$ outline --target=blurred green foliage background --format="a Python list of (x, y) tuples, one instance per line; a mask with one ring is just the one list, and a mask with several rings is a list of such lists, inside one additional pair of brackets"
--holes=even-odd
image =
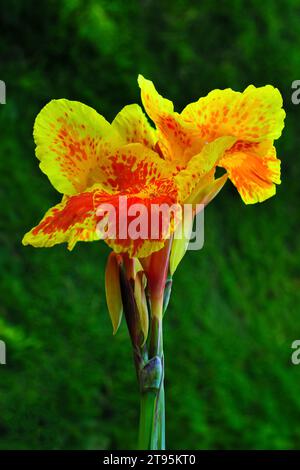
[(287, 115), (285, 131), (278, 145), (278, 153), (282, 160), (282, 182), (276, 197), (260, 205), (245, 206), (230, 182), (206, 211), (205, 246), (201, 252), (189, 252), (176, 273), (173, 294), (165, 322), (166, 390), (167, 396), (167, 447), (173, 449), (300, 449), (300, 368), (291, 364), (291, 342), (300, 337), (299, 200), (299, 131), (300, 107), (291, 104), (291, 82), (300, 78), (300, 0), (243, 0), (194, 2), (185, 0), (63, 0), (10, 0), (9, 7), (1, 9), (0, 78), (7, 84), (7, 104), (0, 106), (1, 144), (1, 207), (1, 297), (0, 338), (7, 343), (7, 366), (0, 366), (0, 449), (135, 449), (138, 418), (138, 392), (125, 323), (114, 338), (104, 298), (104, 267), (109, 250), (104, 243), (79, 244), (71, 254), (63, 246), (39, 250), (21, 245), (21, 238), (60, 197), (40, 171), (34, 153), (32, 126), (37, 113), (50, 99), (65, 97), (89, 104), (110, 120), (126, 104), (140, 101), (136, 78), (139, 72), (153, 80), (160, 92), (175, 101), (177, 110), (214, 88), (244, 89), (250, 83), (260, 86), (269, 83), (278, 87), (283, 94)]

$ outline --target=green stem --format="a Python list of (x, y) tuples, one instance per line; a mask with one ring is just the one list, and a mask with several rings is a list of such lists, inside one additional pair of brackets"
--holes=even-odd
[(140, 371), (139, 377), (141, 394), (140, 423), (139, 434), (139, 449), (148, 450), (165, 450), (165, 411), (164, 388), (163, 380), (164, 376), (163, 346), (162, 341), (162, 328), (161, 321), (153, 317), (151, 326), (150, 351), (150, 358), (143, 366)]
[(158, 399), (158, 421), (159, 419), (158, 427), (159, 433), (158, 431), (157, 446), (157, 450), (165, 450), (165, 398), (164, 387), (164, 383), (162, 382), (160, 391)]
[(156, 392), (154, 391), (141, 392), (140, 413), (139, 438), (138, 447), (141, 450), (151, 450), (155, 448), (153, 440), (155, 428), (155, 420), (156, 398)]
[(140, 412), (139, 436), (138, 447), (141, 450), (165, 450), (165, 412), (164, 389), (163, 383), (162, 383), (159, 390), (149, 390), (141, 393)]
[(165, 406), (164, 385), (162, 381), (156, 400), (155, 418), (155, 422), (153, 432), (153, 437), (152, 441), (153, 445), (152, 450), (165, 450)]

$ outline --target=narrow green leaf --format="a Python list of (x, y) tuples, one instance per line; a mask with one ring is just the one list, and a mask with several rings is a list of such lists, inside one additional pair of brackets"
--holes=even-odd
[(121, 322), (123, 310), (122, 298), (121, 293), (119, 273), (120, 268), (122, 261), (121, 256), (116, 254), (117, 253), (112, 252), (109, 256), (106, 267), (105, 276), (105, 286), (106, 298), (109, 314), (112, 322), (113, 328), (113, 334), (116, 334)]

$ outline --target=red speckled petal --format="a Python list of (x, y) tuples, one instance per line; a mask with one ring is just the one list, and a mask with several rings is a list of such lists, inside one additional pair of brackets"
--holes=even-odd
[(107, 121), (93, 109), (81, 103), (62, 99), (52, 101), (45, 106), (36, 118), (34, 129), (34, 137), (36, 144), (36, 154), (40, 162), (40, 168), (48, 177), (55, 188), (60, 192), (67, 195), (72, 195), (82, 191), (96, 183), (94, 170), (100, 164), (104, 162), (107, 154), (122, 143), (118, 134)]
[(147, 113), (155, 124), (158, 130), (158, 137), (159, 141), (157, 149), (163, 155), (165, 159), (173, 162), (176, 167), (184, 166), (192, 155), (200, 152), (204, 144), (204, 140), (200, 137), (198, 129), (194, 127), (191, 123), (184, 121), (178, 113), (174, 112), (173, 103), (167, 99), (163, 98), (156, 90), (152, 82), (139, 75), (138, 82), (141, 89), (141, 96), (144, 107)]
[(40, 223), (24, 236), (23, 241), (24, 245), (32, 245), (36, 247), (50, 247), (59, 243), (67, 242), (69, 250), (73, 248), (77, 241), (92, 241), (99, 238), (96, 233), (96, 226), (97, 220), (94, 208), (94, 199), (95, 189), (73, 196), (64, 196), (60, 203), (48, 210)]
[(145, 147), (144, 145), (136, 143), (137, 144), (129, 144), (119, 148), (113, 153), (107, 156), (106, 163), (98, 167), (96, 177), (98, 182), (108, 191), (112, 193), (121, 191), (132, 192), (132, 190), (139, 191), (145, 189), (147, 191), (156, 180), (161, 180), (170, 176), (170, 170), (163, 159), (155, 152)]
[(270, 85), (258, 88), (251, 85), (242, 93), (236, 92), (230, 89), (220, 90), (213, 90), (205, 97), (200, 99), (196, 102), (189, 104), (183, 111), (181, 115), (184, 120), (197, 128), (200, 136), (209, 141), (222, 136), (229, 135), (234, 136), (240, 140), (244, 140), (254, 142), (265, 140), (272, 140), (280, 137), (284, 124), (285, 113), (282, 107), (282, 99), (279, 90)]
[[(64, 196), (62, 202), (48, 211), (38, 226), (25, 235), (22, 243), (26, 245), (30, 244), (37, 247), (49, 247), (59, 243), (67, 242), (69, 249), (73, 248), (77, 241), (92, 241), (101, 238), (107, 223), (104, 212), (99, 213), (99, 207), (109, 204), (115, 215), (115, 236), (104, 239), (116, 252), (127, 252), (131, 256), (147, 256), (162, 247), (167, 236), (174, 228), (175, 215), (167, 220), (163, 213), (158, 219), (157, 231), (153, 234), (150, 230), (153, 226), (153, 218), (152, 207), (159, 207), (162, 203), (169, 207), (175, 204), (176, 214), (178, 210), (177, 202), (178, 198), (178, 191), (174, 180), (165, 176), (164, 162), (156, 153), (139, 144), (129, 144), (119, 150), (108, 158), (110, 165), (103, 167), (103, 184), (96, 184), (82, 193), (71, 196)], [(130, 231), (138, 213), (129, 213), (138, 204), (142, 204), (146, 211), (146, 215), (143, 221), (143, 230), (146, 225), (147, 231), (142, 230), (141, 236), (133, 237)], [(105, 221), (102, 231), (97, 230), (97, 223)], [(126, 200), (126, 207), (120, 205), (120, 195)], [(119, 235), (122, 230), (123, 235)], [(163, 220), (165, 224), (163, 229)]]

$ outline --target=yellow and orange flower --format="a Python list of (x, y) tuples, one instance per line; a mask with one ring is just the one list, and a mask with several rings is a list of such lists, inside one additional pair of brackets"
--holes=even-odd
[(280, 161), (276, 157), (276, 150), (273, 144), (275, 139), (280, 137), (284, 124), (285, 113), (282, 107), (282, 99), (279, 90), (270, 85), (258, 88), (251, 85), (242, 93), (236, 92), (230, 89), (212, 91), (205, 97), (186, 106), (181, 114), (174, 112), (173, 103), (159, 95), (152, 82), (140, 76), (138, 80), (141, 90), (142, 100), (147, 113), (157, 127), (158, 139), (157, 146), (166, 160), (170, 162), (175, 168), (180, 169), (193, 159), (195, 155), (201, 155), (206, 146), (222, 138), (229, 137), (233, 139), (231, 144), (215, 162), (215, 166), (223, 167), (231, 180), (238, 190), (245, 204), (261, 202), (275, 194), (276, 190), (275, 184), (280, 184)]
[[(110, 124), (94, 110), (80, 103), (63, 100), (49, 102), (37, 117), (34, 127), (34, 136), (37, 147), (36, 152), (42, 170), (49, 178), (54, 187), (63, 194), (62, 201), (47, 212), (41, 222), (24, 236), (23, 243), (39, 247), (49, 247), (66, 241), (71, 250), (77, 241), (91, 241), (99, 239), (96, 228), (98, 222), (97, 209), (100, 204), (109, 203), (118, 209), (119, 195), (126, 196), (127, 206), (139, 202), (148, 205), (152, 203), (175, 203), (178, 199), (178, 188), (174, 180), (169, 177), (169, 173), (162, 159), (152, 148), (155, 144), (155, 133), (148, 123), (141, 109), (136, 105), (125, 107)], [(117, 240), (106, 240), (116, 252), (127, 252), (132, 256), (145, 256), (163, 246), (163, 240)]]
[[(134, 104), (124, 107), (111, 124), (89, 106), (63, 99), (51, 101), (39, 114), (34, 125), (34, 135), (37, 157), (40, 161), (40, 167), (57, 191), (63, 194), (62, 201), (48, 211), (40, 223), (24, 236), (23, 243), (39, 247), (48, 247), (67, 241), (69, 250), (73, 248), (77, 241), (92, 241), (101, 238), (95, 229), (102, 216), (97, 215), (97, 207), (104, 203), (110, 203), (118, 210), (119, 195), (126, 197), (127, 206), (140, 202), (149, 207), (153, 204), (208, 203), (222, 187), (228, 176), (237, 188), (246, 204), (266, 200), (275, 193), (275, 184), (280, 184), (280, 165), (273, 142), (281, 135), (285, 113), (282, 108), (282, 100), (279, 91), (271, 86), (257, 88), (250, 86), (241, 94), (230, 89), (213, 91), (196, 102), (188, 105), (181, 114), (174, 112), (173, 103), (158, 94), (152, 82), (139, 76), (142, 99), (146, 112), (155, 124), (156, 129), (152, 128), (140, 107)], [(129, 256), (143, 258), (162, 248), (165, 243), (164, 234), (160, 233), (156, 239), (105, 239), (115, 252), (127, 252)], [(226, 175), (216, 180), (214, 176), (217, 165), (226, 169)], [(173, 223), (171, 230), (176, 229)]]

